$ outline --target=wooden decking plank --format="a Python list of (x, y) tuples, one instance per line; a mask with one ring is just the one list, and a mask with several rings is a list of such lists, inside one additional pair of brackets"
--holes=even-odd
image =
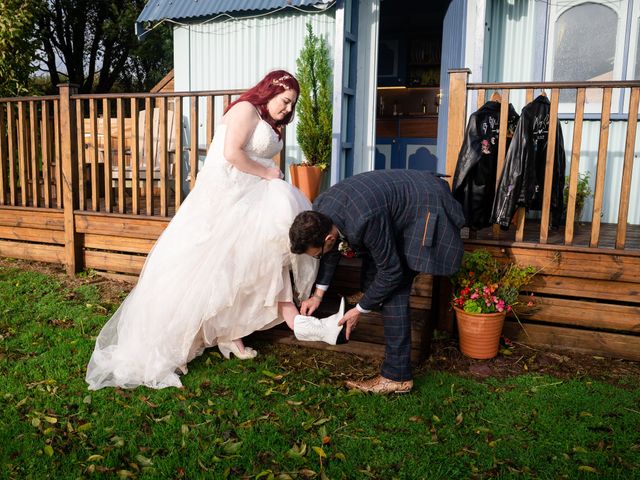
[(156, 240), (164, 230), (170, 221), (165, 218), (152, 219), (146, 218), (136, 218), (135, 216), (117, 215), (108, 215), (92, 213), (80, 213), (76, 212), (76, 228), (79, 233), (89, 233)]
[(63, 264), (65, 257), (64, 245), (46, 245), (12, 241), (4, 240), (0, 240), (0, 257), (4, 257), (51, 263)]
[(47, 243), (63, 245), (65, 241), (64, 236), (64, 232), (61, 230), (57, 230), (37, 228), (10, 226), (6, 226), (0, 225), (0, 238), (5, 239), (26, 242), (32, 242)]
[(588, 298), (598, 300), (611, 300), (621, 302), (640, 302), (640, 283), (613, 281), (608, 281), (585, 278), (577, 278), (540, 274), (536, 276), (531, 284), (527, 286), (527, 291), (531, 291), (537, 294), (542, 294), (581, 298)]
[(536, 301), (537, 311), (530, 317), (522, 317), (521, 321), (526, 322), (535, 321), (574, 326), (583, 328), (612, 330), (629, 333), (640, 333), (640, 306), (629, 306), (597, 302), (543, 297), (538, 297)]
[(92, 268), (92, 269), (122, 273), (139, 274), (144, 264), (145, 256), (116, 253), (85, 250), (83, 253), (83, 262), (86, 268)]
[(640, 337), (636, 336), (576, 329), (543, 325), (525, 325), (526, 334), (517, 322), (507, 321), (502, 333), (511, 339), (533, 346), (538, 346), (544, 348), (560, 348), (588, 354), (596, 354), (638, 361), (640, 357)]
[(85, 248), (113, 251), (147, 254), (155, 244), (155, 240), (149, 239), (116, 236), (85, 233), (83, 236), (82, 243)]

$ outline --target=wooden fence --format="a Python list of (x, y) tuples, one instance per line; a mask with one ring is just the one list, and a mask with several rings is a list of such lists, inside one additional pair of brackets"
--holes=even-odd
[[(64, 264), (69, 274), (89, 268), (133, 275), (139, 273), (147, 253), (196, 181), (199, 162), (204, 158), (213, 136), (216, 118), (242, 90), (170, 93), (79, 95), (73, 86), (61, 85), (58, 96), (11, 98), (0, 98), (0, 255)], [(275, 160), (283, 167), (283, 152)]]
[[(521, 319), (524, 329), (512, 318), (505, 327), (506, 334), (530, 344), (547, 346), (553, 345), (625, 358), (640, 360), (640, 264), (639, 227), (628, 222), (630, 203), (638, 201), (638, 192), (631, 193), (640, 92), (640, 82), (613, 82), (467, 84), (469, 70), (451, 71), (446, 170), (452, 181), (464, 135), (468, 109), (483, 105), (491, 92), (499, 92), (501, 99), (501, 119), (506, 119), (509, 99), (523, 93), (526, 104), (534, 99), (534, 92), (545, 91), (549, 98), (551, 107), (542, 209), (538, 217), (525, 214), (523, 207), (516, 212), (514, 224), (506, 232), (494, 227), (470, 233), (465, 243), (467, 249), (486, 248), (501, 260), (513, 260), (543, 268), (531, 289), (535, 293), (540, 308), (533, 316)], [(574, 122), (573, 139), (566, 139), (566, 145), (571, 145), (571, 153), (567, 157), (568, 173), (568, 199), (564, 226), (554, 233), (549, 231), (552, 175), (560, 99), (564, 91), (576, 96), (572, 111), (565, 115)], [(599, 112), (589, 113), (588, 120), (600, 122), (593, 202), (592, 220), (576, 227), (575, 211), (579, 161), (582, 153), (586, 92), (597, 92), (591, 96), (599, 99)], [(612, 119), (612, 98), (625, 89), (628, 98), (627, 111), (616, 115), (615, 121), (626, 122), (626, 134), (619, 194), (617, 223), (602, 224), (601, 215), (605, 193), (605, 176), (607, 168), (609, 132)], [(506, 153), (507, 121), (500, 121), (499, 132), (497, 182), (504, 167)], [(441, 312), (441, 323), (450, 319), (450, 312)], [(471, 104), (473, 96), (477, 96), (477, 103)]]

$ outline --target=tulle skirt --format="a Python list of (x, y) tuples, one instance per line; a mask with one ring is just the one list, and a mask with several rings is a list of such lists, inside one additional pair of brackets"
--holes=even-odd
[(307, 297), (317, 271), (317, 261), (310, 256), (290, 254), (288, 231), (295, 216), (301, 211), (310, 209), (311, 205), (301, 192), (282, 180), (266, 180), (240, 172), (225, 162), (213, 162), (199, 176), (196, 186), (186, 199), (149, 254), (137, 284), (99, 334), (86, 376), (90, 390), (110, 386), (132, 388), (141, 385), (157, 388), (182, 386), (177, 372), (186, 372), (186, 364), (207, 347), (246, 336), (254, 331), (269, 328), (282, 321), (278, 314), (278, 302), (291, 301), (294, 294), (290, 271), (301, 298)]

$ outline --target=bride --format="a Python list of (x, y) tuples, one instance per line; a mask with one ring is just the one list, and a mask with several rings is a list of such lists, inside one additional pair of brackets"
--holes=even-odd
[(310, 256), (290, 254), (287, 231), (297, 214), (312, 207), (300, 190), (281, 180), (282, 174), (271, 159), (283, 148), (278, 128), (291, 122), (299, 92), (298, 81), (286, 71), (278, 70), (270, 73), (228, 107), (216, 132), (195, 186), (149, 253), (137, 284), (99, 334), (87, 371), (86, 380), (91, 391), (108, 386), (128, 388), (144, 385), (152, 388), (181, 387), (179, 374), (187, 372), (187, 363), (209, 347), (217, 345), (223, 356), (228, 359), (232, 353), (239, 359), (253, 359), (258, 353), (244, 344), (242, 338), (255, 331), (269, 328), (284, 321), (301, 340), (319, 340), (335, 344), (342, 327), (337, 325), (337, 314), (324, 320), (300, 315), (293, 298), (292, 276), (301, 300), (307, 298), (316, 275), (318, 260)]

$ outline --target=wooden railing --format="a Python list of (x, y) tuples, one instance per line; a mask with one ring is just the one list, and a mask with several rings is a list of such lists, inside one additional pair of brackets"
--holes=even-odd
[(58, 96), (45, 96), (41, 97), (0, 98), (0, 205), (17, 205), (50, 208), (62, 208), (61, 178), (59, 114), (60, 104)]
[[(532, 101), (536, 91), (544, 91), (551, 103), (548, 143), (541, 215), (536, 242), (542, 244), (549, 243), (549, 227), (554, 157), (561, 91), (569, 91), (575, 94), (574, 108), (565, 114), (574, 122), (573, 137), (571, 142), (570, 167), (568, 178), (568, 201), (566, 206), (563, 245), (574, 245), (577, 185), (579, 178), (579, 163), (583, 138), (583, 125), (585, 121), (585, 96), (587, 91), (597, 91), (601, 97), (599, 112), (589, 115), (588, 119), (601, 122), (597, 152), (597, 167), (595, 171), (595, 182), (591, 228), (588, 245), (591, 249), (599, 247), (601, 232), (601, 216), (605, 191), (605, 181), (610, 127), (612, 120), (612, 95), (625, 89), (629, 89), (629, 100), (624, 111), (617, 114), (615, 120), (627, 123), (623, 170), (620, 179), (620, 193), (618, 201), (618, 218), (615, 227), (614, 249), (628, 249), (627, 239), (628, 220), (638, 116), (638, 104), (640, 97), (640, 81), (518, 83), (467, 83), (469, 70), (463, 69), (450, 71), (450, 85), (446, 161), (446, 171), (452, 184), (460, 149), (463, 141), (468, 111), (473, 95), (476, 91), (478, 108), (484, 104), (490, 92), (500, 92), (501, 102), (496, 184), (499, 180), (504, 166), (506, 151), (508, 105), (515, 92), (524, 93), (525, 105)], [(514, 218), (515, 225), (514, 240), (519, 243), (525, 241), (525, 211), (520, 207)], [(499, 229), (494, 225), (494, 239), (500, 236)]]
[[(43, 252), (37, 258), (53, 261), (60, 258), (57, 248), (64, 245), (64, 261), (70, 274), (82, 267), (82, 258), (90, 254), (79, 249), (94, 249), (92, 233), (84, 223), (97, 220), (96, 214), (121, 216), (110, 222), (122, 223), (123, 227), (145, 223), (145, 218), (168, 219), (176, 212), (189, 190), (195, 185), (199, 162), (204, 158), (212, 140), (216, 121), (227, 106), (242, 90), (163, 93), (80, 95), (74, 86), (61, 85), (57, 96), (0, 98), (0, 205), (3, 209), (0, 219), (0, 237), (10, 242), (4, 244), (6, 254), (28, 257), (27, 247)], [(284, 149), (274, 160), (284, 168)], [(140, 253), (148, 249), (146, 243)]]

